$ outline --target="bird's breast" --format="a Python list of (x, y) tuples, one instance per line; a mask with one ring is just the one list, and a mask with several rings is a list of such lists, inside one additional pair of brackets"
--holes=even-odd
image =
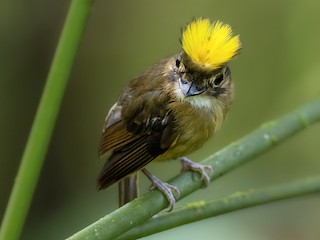
[(219, 127), (224, 117), (222, 108), (213, 101), (211, 96), (195, 96), (193, 97), (187, 98), (183, 101), (177, 102), (171, 104), (175, 117), (176, 124), (177, 138), (167, 152), (160, 156), (158, 160), (165, 160), (174, 159), (188, 154), (198, 149), (213, 135), (217, 127)]

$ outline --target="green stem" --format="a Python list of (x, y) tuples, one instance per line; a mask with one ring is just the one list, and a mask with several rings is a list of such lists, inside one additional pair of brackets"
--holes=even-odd
[[(303, 107), (276, 120), (268, 123), (239, 140), (207, 158), (202, 164), (208, 164), (212, 166), (214, 170), (214, 174), (211, 179), (216, 178), (237, 166), (246, 162), (256, 156), (270, 149), (282, 141), (315, 122), (320, 120), (320, 98), (317, 99)], [(69, 240), (82, 239), (114, 239), (130, 229), (141, 224), (168, 206), (166, 198), (157, 190), (145, 194), (141, 197), (132, 201), (120, 208), (83, 229), (69, 238)], [(200, 188), (203, 184), (199, 175), (194, 172), (186, 172), (171, 180), (169, 183), (178, 187), (181, 193), (180, 198), (184, 197)]]
[(47, 80), (27, 143), (25, 149), (17, 175), (13, 189), (11, 193), (4, 217), (0, 233), (0, 240), (5, 240), (18, 239), (21, 233), (28, 211), (37, 182), (48, 146), (59, 110), (65, 89), (76, 53), (82, 36), (93, 0), (73, 0), (71, 4), (59, 42), (56, 51)]
[(141, 238), (152, 234), (173, 228), (179, 226), (201, 220), (207, 218), (226, 213), (245, 208), (289, 198), (312, 193), (320, 191), (320, 176), (318, 177), (308, 178), (274, 186), (253, 190), (237, 192), (225, 197), (209, 201), (201, 201), (189, 204), (185, 207), (178, 209), (171, 213), (163, 214), (158, 217), (149, 219), (147, 222), (130, 230), (116, 239), (118, 240), (128, 240)]

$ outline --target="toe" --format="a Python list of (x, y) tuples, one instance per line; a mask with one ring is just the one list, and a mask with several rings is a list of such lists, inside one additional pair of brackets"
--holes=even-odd
[(185, 157), (181, 157), (183, 158), (180, 158), (182, 165), (182, 171), (190, 170), (198, 172), (201, 176), (201, 178), (204, 182), (204, 187), (208, 186), (211, 180), (211, 179), (210, 175), (213, 174), (213, 168), (209, 165), (204, 165), (197, 163), (196, 163)]

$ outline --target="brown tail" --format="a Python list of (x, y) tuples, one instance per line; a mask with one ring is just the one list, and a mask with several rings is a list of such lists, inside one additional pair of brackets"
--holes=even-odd
[(138, 192), (138, 174), (137, 172), (120, 180), (118, 185), (119, 189), (119, 207), (120, 207), (129, 202), (133, 200), (138, 197), (139, 193)]

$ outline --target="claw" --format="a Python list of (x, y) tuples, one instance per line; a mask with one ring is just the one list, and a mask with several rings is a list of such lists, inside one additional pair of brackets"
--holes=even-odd
[[(185, 171), (190, 170), (198, 172), (201, 176), (201, 178), (204, 182), (204, 187), (207, 187), (209, 184), (211, 180), (211, 178), (210, 176), (213, 172), (213, 170), (211, 166), (209, 165), (202, 165), (198, 163), (196, 163), (192, 161), (186, 157), (181, 157), (180, 159), (182, 166), (182, 171)], [(209, 171), (209, 175), (208, 173)]]
[(154, 189), (155, 188), (159, 189), (166, 197), (169, 203), (168, 210), (168, 212), (172, 211), (176, 201), (173, 193), (174, 191), (177, 197), (181, 196), (180, 195), (180, 192), (177, 187), (174, 186), (167, 183), (163, 182), (159, 179), (150, 173), (147, 169), (143, 169), (142, 171), (149, 179), (152, 183), (150, 190)]

